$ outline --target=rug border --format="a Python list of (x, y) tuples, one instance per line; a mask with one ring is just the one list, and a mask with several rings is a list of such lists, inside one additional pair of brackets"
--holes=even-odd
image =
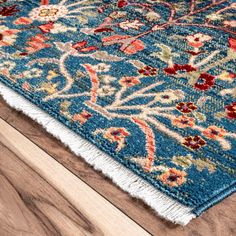
[(141, 199), (155, 211), (157, 215), (176, 224), (185, 225), (192, 219), (196, 217), (196, 214), (192, 213), (194, 209), (183, 205), (155, 188), (150, 184), (105, 153), (99, 149), (94, 145), (66, 127), (65, 125), (55, 119), (25, 98), (14, 91), (6, 85), (0, 82), (0, 93), (7, 104), (16, 109), (21, 111), (41, 125), (51, 134), (58, 139), (72, 151), (76, 155), (83, 158), (87, 163), (94, 167), (94, 169), (101, 171), (104, 175), (110, 178), (114, 183), (132, 196)]

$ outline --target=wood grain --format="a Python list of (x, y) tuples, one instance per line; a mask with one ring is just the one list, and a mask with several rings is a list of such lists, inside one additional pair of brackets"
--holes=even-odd
[(66, 235), (70, 236), (75, 235), (133, 235), (145, 236), (149, 234), (95, 191), (30, 141), (0, 118), (0, 140), (1, 144), (0, 171), (0, 181), (1, 185), (0, 202), (0, 235), (6, 234), (11, 235)]
[(96, 171), (85, 163), (82, 159), (75, 156), (57, 140), (50, 135), (39, 125), (21, 113), (11, 108), (0, 98), (0, 117), (4, 119), (32, 141), (43, 149), (58, 161), (93, 188), (133, 219), (154, 235), (169, 236), (188, 236), (192, 235), (201, 236), (199, 235), (206, 236), (210, 235), (219, 236), (225, 236), (236, 235), (235, 227), (236, 223), (236, 218), (233, 210), (236, 202), (236, 196), (234, 195), (226, 199), (210, 209), (200, 217), (192, 221), (185, 227), (178, 226), (164, 220), (156, 216), (153, 211), (140, 200), (134, 199), (117, 187), (109, 180), (100, 173)]

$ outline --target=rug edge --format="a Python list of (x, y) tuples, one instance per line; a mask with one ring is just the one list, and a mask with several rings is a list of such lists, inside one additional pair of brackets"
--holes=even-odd
[(0, 83), (0, 94), (7, 103), (9, 105), (17, 110), (21, 111), (26, 115), (41, 125), (51, 134), (65, 145), (76, 155), (82, 158), (95, 169), (101, 171), (104, 175), (108, 177), (118, 186), (133, 197), (141, 199), (155, 211), (158, 216), (172, 222), (183, 226), (189, 223), (189, 221), (197, 216), (193, 213), (193, 208), (187, 207), (156, 189), (144, 180), (102, 151), (88, 141), (84, 139), (77, 134), (70, 130), (64, 125), (39, 108), (21, 95), (18, 94), (1, 82)]

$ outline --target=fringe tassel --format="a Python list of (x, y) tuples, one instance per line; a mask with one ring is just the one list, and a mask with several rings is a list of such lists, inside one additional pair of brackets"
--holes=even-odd
[(185, 225), (192, 219), (197, 216), (191, 212), (193, 209), (185, 206), (174, 200), (158, 190), (151, 185), (116, 161), (89, 142), (82, 138), (55, 119), (27, 100), (22, 96), (18, 94), (0, 82), (0, 93), (8, 104), (12, 107), (23, 112), (25, 114), (40, 124), (51, 134), (67, 146), (77, 155), (80, 156), (88, 163), (108, 177), (117, 185), (132, 196), (141, 199), (149, 205), (161, 217), (174, 223)]

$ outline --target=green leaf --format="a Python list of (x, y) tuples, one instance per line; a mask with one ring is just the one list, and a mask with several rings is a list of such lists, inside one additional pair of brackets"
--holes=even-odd
[(233, 59), (236, 59), (236, 55), (235, 50), (234, 50), (230, 48), (231, 49), (229, 49), (227, 54), (229, 55), (227, 56)]
[(62, 111), (67, 111), (67, 110), (71, 104), (72, 103), (68, 101), (64, 101), (60, 103), (60, 107)]
[(206, 120), (206, 116), (202, 113), (195, 111), (194, 110), (193, 114), (196, 119), (200, 122), (205, 122)]
[(233, 97), (236, 98), (236, 88), (234, 88), (232, 94)]
[(225, 117), (225, 112), (219, 112), (215, 113), (215, 118), (219, 120)]
[(155, 52), (151, 54), (151, 56), (156, 57), (157, 57), (161, 60), (167, 63), (171, 60), (174, 55), (178, 55), (177, 54), (173, 54), (171, 51), (171, 49), (167, 46), (163, 44), (157, 44), (155, 45), (161, 49), (161, 51), (159, 52)]
[(216, 165), (211, 161), (206, 158), (204, 159), (197, 159), (193, 161), (194, 165), (196, 166), (197, 170), (202, 171), (204, 169), (209, 169), (207, 170), (211, 173), (215, 171), (216, 169)]
[(206, 102), (209, 98), (210, 100), (210, 97), (209, 96), (205, 97), (207, 96), (203, 96), (199, 98), (196, 104), (198, 107), (202, 107)]
[(202, 72), (198, 72), (194, 71), (195, 72), (190, 72), (188, 78), (189, 76), (188, 83), (188, 84), (192, 86), (195, 85), (195, 84), (197, 81), (201, 73)]
[(188, 168), (189, 167), (193, 164), (192, 162), (193, 160), (191, 155), (189, 154), (185, 156), (175, 156), (172, 158), (172, 162), (176, 165), (180, 166), (184, 168)]

